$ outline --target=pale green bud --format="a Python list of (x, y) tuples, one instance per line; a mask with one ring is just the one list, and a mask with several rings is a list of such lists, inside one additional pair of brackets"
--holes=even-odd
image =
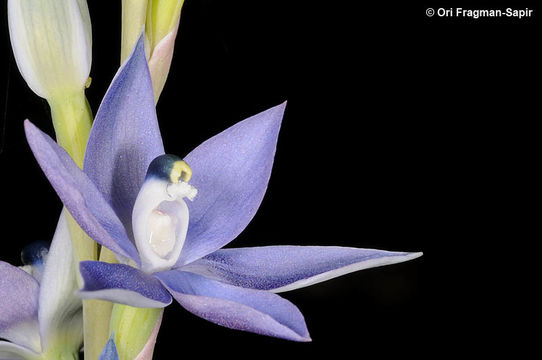
[(148, 0), (122, 0), (122, 18), (121, 41), (121, 63), (123, 63), (129, 56), (140, 35), (145, 24), (147, 13), (147, 6)]
[(184, 0), (149, 0), (147, 9), (146, 32), (151, 50), (151, 58), (153, 50), (160, 42), (163, 39), (176, 28), (180, 17), (181, 10)]
[(155, 101), (157, 102), (168, 76), (173, 56), (174, 46), (179, 24), (180, 15), (184, 0), (149, 0), (147, 9), (146, 32), (150, 50), (149, 67), (153, 84), (153, 89), (155, 97)]
[(175, 41), (179, 24), (180, 15), (184, 0), (122, 0), (122, 30), (121, 53), (121, 63), (125, 61), (128, 57), (141, 33), (141, 29), (145, 28), (145, 47), (154, 90), (155, 102), (157, 102), (163, 88), (167, 79), (172, 60)]
[(11, 43), (18, 68), (30, 88), (39, 96), (47, 99), (83, 91), (87, 82), (91, 65), (91, 50), (92, 46), (90, 17), (86, 0), (8, 0), (8, 20)]

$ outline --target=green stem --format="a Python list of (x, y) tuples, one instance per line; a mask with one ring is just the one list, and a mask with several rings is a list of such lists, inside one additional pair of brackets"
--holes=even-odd
[[(58, 143), (65, 149), (79, 167), (83, 168), (83, 161), (92, 123), (92, 113), (83, 90), (77, 93), (58, 96), (48, 100)], [(108, 325), (111, 308), (111, 304), (107, 302), (98, 300), (84, 300), (83, 305), (84, 339), (85, 359), (97, 359), (108, 338)], [(79, 274), (79, 262), (86, 260), (98, 260), (98, 246), (79, 226), (73, 218), (68, 213), (68, 226), (73, 247), (76, 267), (75, 272)], [(77, 279), (80, 286), (82, 281), (78, 274)]]
[(53, 123), (58, 143), (69, 153), (79, 167), (82, 168), (86, 146), (90, 132), (93, 116), (83, 90), (77, 93), (58, 96), (48, 100), (50, 106)]

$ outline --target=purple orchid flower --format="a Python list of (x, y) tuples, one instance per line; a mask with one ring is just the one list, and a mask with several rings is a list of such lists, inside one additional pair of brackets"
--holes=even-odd
[(421, 253), (392, 252), (368, 249), (313, 246), (277, 246), (221, 249), (241, 233), (254, 216), (263, 198), (272, 169), (278, 134), (286, 104), (282, 104), (240, 122), (202, 143), (182, 160), (172, 155), (165, 155), (155, 111), (152, 87), (142, 42), (140, 38), (130, 57), (118, 71), (98, 111), (88, 143), (83, 172), (52, 139), (26, 120), (25, 127), (28, 140), (36, 159), (68, 210), (84, 230), (97, 242), (115, 252), (121, 264), (86, 261), (79, 264), (84, 286), (80, 293), (85, 298), (95, 298), (140, 307), (166, 307), (175, 298), (185, 309), (205, 319), (223, 326), (296, 341), (311, 341), (304, 319), (297, 307), (275, 293), (299, 288), (362, 269), (406, 261), (418, 257)]
[(35, 247), (29, 252), (31, 261), (25, 261), (25, 266), (21, 268), (0, 261), (0, 337), (9, 341), (0, 341), (0, 359), (20, 359), (33, 360), (69, 357), (79, 353), (79, 348), (83, 340), (82, 323), (81, 299), (75, 295), (77, 288), (77, 281), (73, 269), (75, 265), (73, 258), (67, 222), (63, 213), (60, 218), (49, 252), (44, 262), (43, 246)]

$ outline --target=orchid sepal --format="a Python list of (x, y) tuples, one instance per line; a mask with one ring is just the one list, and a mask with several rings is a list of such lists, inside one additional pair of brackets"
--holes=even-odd
[(357, 271), (409, 261), (422, 255), (422, 253), (395, 252), (373, 249), (367, 249), (332, 246), (290, 246), (274, 246), (220, 249), (206, 256), (183, 267), (184, 270), (191, 271), (232, 285), (280, 293), (309, 286)]

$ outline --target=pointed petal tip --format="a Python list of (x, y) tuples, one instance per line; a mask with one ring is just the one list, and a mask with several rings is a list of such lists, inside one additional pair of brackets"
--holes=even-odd
[(286, 110), (287, 104), (287, 100), (285, 100), (285, 101), (275, 107), (280, 114), (280, 121), (282, 122), (283, 117)]
[(312, 339), (305, 325), (305, 327), (304, 332), (293, 331), (293, 333), (291, 333), (287, 336), (279, 336), (279, 338), (281, 338), (285, 340), (297, 342), (304, 343), (312, 342)]
[(285, 111), (287, 104), (288, 101), (286, 99), (285, 101), (271, 108), (270, 110), (277, 110), (275, 111), (280, 112), (280, 116), (282, 117)]
[(27, 141), (30, 146), (30, 147), (33, 152), (35, 151), (34, 147), (37, 140), (36, 138), (42, 137), (44, 136), (48, 137), (48, 135), (46, 134), (41, 130), (33, 123), (28, 119), (25, 119), (23, 123), (25, 134)]
[(278, 120), (278, 122), (281, 122), (287, 105), (287, 101), (284, 101), (284, 102), (266, 109), (257, 114), (253, 115), (257, 117), (261, 115), (268, 116), (269, 116), (269, 118), (274, 120)]
[(389, 261), (377, 266), (396, 264), (413, 260), (422, 256), (424, 252), (389, 252), (393, 255), (385, 258)]
[(142, 31), (141, 31), (137, 41), (133, 47), (130, 53), (126, 59), (122, 64), (121, 67), (127, 63), (128, 62), (133, 58), (135, 54), (142, 53), (144, 57), (145, 55), (145, 47), (144, 49), (145, 43), (145, 27), (143, 27)]
[(26, 133), (27, 132), (31, 129), (36, 127), (29, 119), (25, 119), (23, 122), (23, 125)]
[(308, 333), (306, 335), (302, 335), (295, 333), (295, 335), (286, 336), (282, 337), (279, 336), (280, 339), (290, 341), (302, 343), (307, 343), (312, 342), (312, 339)]
[(142, 31), (141, 31), (135, 46), (134, 47), (134, 51), (136, 48), (144, 54), (145, 54), (145, 48), (144, 50), (145, 42), (145, 27), (143, 27)]
[(249, 118), (245, 119), (245, 121), (249, 121), (256, 120), (262, 124), (266, 124), (272, 128), (280, 129), (283, 119), (287, 104), (287, 100), (281, 103), (270, 108), (264, 110), (254, 115)]
[(409, 252), (411, 253), (406, 253), (405, 258), (406, 256), (407, 260), (412, 260), (417, 258), (423, 256), (423, 252)]
[(117, 360), (119, 359), (117, 350), (116, 345), (114, 341), (114, 332), (113, 332), (104, 347), (100, 356), (98, 360)]
[(33, 138), (39, 135), (46, 136), (50, 136), (46, 134), (40, 129), (32, 122), (28, 119), (25, 119), (23, 123), (25, 134), (27, 141), (31, 147), (32, 149), (32, 143), (29, 141)]
[(29, 135), (29, 131), (31, 131), (31, 127), (33, 127), (34, 126), (30, 120), (29, 119), (25, 119), (23, 122), (23, 126), (26, 138), (28, 139)]

